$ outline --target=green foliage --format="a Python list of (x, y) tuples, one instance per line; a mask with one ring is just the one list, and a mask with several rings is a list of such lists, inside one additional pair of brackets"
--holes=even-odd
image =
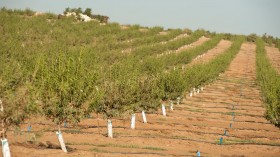
[(38, 87), (40, 90), (43, 110), (44, 114), (54, 122), (59, 125), (65, 121), (74, 123), (78, 123), (82, 117), (88, 113), (87, 111), (92, 100), (95, 89), (95, 85), (97, 78), (97, 74), (93, 71), (88, 69), (85, 64), (83, 60), (83, 56), (81, 51), (80, 55), (74, 54), (71, 55), (60, 52), (55, 56), (46, 56), (49, 58), (42, 58), (42, 64), (41, 68), (39, 72), (38, 81)]
[(233, 40), (231, 39), (235, 36), (229, 33), (225, 33), (223, 39), (226, 40)]
[[(201, 30), (194, 31), (175, 29), (169, 29), (164, 35), (159, 33), (163, 31), (162, 27), (145, 28), (145, 31), (139, 31), (142, 27), (135, 25), (123, 28), (118, 23), (110, 23), (102, 26), (97, 22), (92, 21), (85, 23), (78, 22), (72, 17), (56, 19), (47, 14), (31, 17), (24, 17), (13, 11), (2, 9), (0, 13), (0, 47), (0, 54), (14, 53), (12, 60), (4, 64), (3, 73), (9, 72), (9, 77), (0, 76), (4, 80), (8, 80), (9, 88), (5, 85), (6, 95), (0, 96), (8, 98), (2, 102), (12, 104), (21, 104), (19, 109), (27, 113), (40, 109), (46, 117), (59, 124), (65, 121), (72, 123), (77, 123), (86, 115), (92, 112), (100, 113), (109, 118), (143, 110), (148, 111), (157, 110), (162, 99), (175, 99), (191, 88), (199, 86), (213, 79), (224, 71), (240, 48), (243, 38), (230, 35), (222, 35)], [(185, 70), (170, 70), (171, 67), (189, 63), (192, 59), (217, 45), (222, 38), (234, 40), (231, 48), (207, 64), (196, 65)], [(158, 54), (174, 51), (184, 45), (192, 43), (204, 35), (212, 38), (198, 47), (181, 52), (177, 54), (173, 53), (159, 57)], [(187, 31), (190, 36), (171, 40)], [(12, 93), (18, 93), (19, 97), (15, 98)], [(72, 11), (69, 7), (65, 11)], [(20, 63), (18, 67), (9, 65), (16, 65)], [(16, 76), (11, 74), (16, 72)], [(28, 94), (30, 98), (26, 99)]]
[(266, 116), (271, 122), (277, 126), (280, 126), (280, 76), (270, 63), (268, 58), (267, 58), (264, 46), (264, 41), (258, 38), (257, 43), (257, 79), (262, 91), (263, 97), (264, 95), (264, 101), (266, 105)]
[(266, 43), (270, 45), (272, 45), (272, 44), (277, 42), (276, 38), (275, 40), (273, 36), (267, 35), (266, 33), (262, 36), (262, 40)]
[(105, 81), (101, 83), (99, 93), (101, 95), (100, 100), (93, 109), (99, 113), (102, 113), (105, 117), (110, 119), (110, 118), (114, 117), (119, 116), (124, 112), (127, 110), (135, 110), (138, 108), (135, 106), (137, 101), (137, 96), (136, 98), (138, 88), (137, 79), (138, 78), (135, 73), (131, 72), (132, 73), (125, 73), (127, 72), (124, 66), (119, 66), (117, 65), (113, 67), (112, 68), (109, 73), (109, 79), (103, 80)]
[(256, 34), (251, 34), (247, 36), (247, 41), (250, 42), (256, 42), (256, 41), (258, 37)]
[[(75, 12), (76, 14), (77, 15), (81, 13), (83, 13), (82, 8), (78, 7), (80, 8), (74, 8), (70, 9), (70, 12)], [(68, 9), (67, 7), (65, 11)]]
[(84, 12), (82, 13), (90, 17), (92, 14), (92, 12), (90, 8), (86, 8)]
[(156, 111), (160, 104), (160, 101), (164, 95), (164, 92), (161, 87), (161, 84), (159, 84), (160, 78), (160, 73), (159, 76), (149, 75), (148, 76), (144, 78), (140, 78), (139, 82), (138, 99), (139, 106), (139, 110), (152, 111)]
[(185, 86), (186, 82), (184, 79), (182, 74), (180, 70), (175, 70), (168, 73), (165, 73), (161, 75), (160, 82), (159, 82), (161, 87), (162, 87), (164, 92), (164, 96), (162, 98), (164, 101), (169, 99), (170, 100), (176, 100), (177, 97), (181, 97), (185, 89)]
[(109, 18), (108, 16), (100, 15), (96, 15), (92, 14), (92, 12), (91, 8), (86, 8), (84, 12), (82, 9), (83, 8), (78, 7), (80, 8), (71, 8), (67, 7), (64, 11), (65, 12), (63, 12), (65, 16), (68, 12), (72, 12), (76, 13), (78, 20), (81, 20), (80, 14), (84, 14), (88, 16), (101, 22), (102, 23), (108, 23)]
[(275, 47), (279, 49), (280, 51), (280, 39), (276, 38), (275, 39)]
[(169, 42), (165, 44), (157, 43), (158, 44), (144, 46), (137, 49), (133, 52), (134, 57), (138, 57), (140, 58), (147, 57), (147, 55), (154, 55), (162, 53), (166, 51), (170, 51), (175, 50), (179, 48), (184, 45), (189, 44), (199, 39), (205, 32), (200, 30), (199, 30), (195, 32), (189, 37), (184, 37), (173, 41), (169, 41)]
[(63, 13), (66, 15), (69, 11), (70, 13), (70, 8), (68, 6), (64, 11)]
[(17, 56), (13, 56), (16, 54), (7, 52), (0, 55), (0, 86), (0, 108), (4, 110), (0, 113), (0, 118), (3, 124), (4, 130), (3, 136), (5, 136), (6, 132), (10, 126), (20, 126), (29, 115), (35, 112), (37, 112), (38, 108), (36, 104), (35, 105), (34, 89), (29, 79), (28, 79), (30, 74), (23, 65), (23, 60), (18, 60)]

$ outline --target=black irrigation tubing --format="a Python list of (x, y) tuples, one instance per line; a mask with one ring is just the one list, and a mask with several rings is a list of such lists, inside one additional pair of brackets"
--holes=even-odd
[(280, 144), (276, 143), (278, 144), (263, 143), (251, 142), (238, 142), (240, 143), (237, 142), (235, 143), (226, 143), (223, 145), (263, 145), (275, 147), (280, 147)]
[[(217, 92), (216, 92), (212, 94), (208, 94), (211, 93), (211, 91), (208, 91), (208, 93), (205, 93), (208, 95), (204, 95), (204, 97), (194, 97), (193, 99), (196, 101), (198, 101), (198, 99), (200, 100), (201, 98), (203, 102), (204, 101), (209, 102), (206, 100), (217, 96)], [(233, 94), (224, 95), (225, 94), (223, 91), (222, 95), (223, 94), (224, 97), (233, 97), (233, 96), (238, 94), (236, 92)], [(230, 102), (234, 100), (227, 99), (229, 98), (224, 98), (223, 100), (219, 100), (220, 102), (221, 103), (225, 101), (230, 101)], [(248, 97), (249, 96), (253, 96), (257, 97), (257, 94), (252, 95), (254, 94), (249, 95), (247, 92)], [(251, 100), (252, 99), (246, 98), (243, 99), (247, 100)], [(225, 102), (228, 103), (229, 103), (229, 102)]]
[(136, 138), (154, 138), (154, 139), (158, 138), (165, 139), (170, 139), (179, 140), (186, 141), (201, 142), (211, 144), (216, 144), (215, 142), (211, 142), (203, 140), (193, 139), (179, 137), (175, 137), (159, 136), (147, 136), (137, 135), (139, 136), (131, 135), (118, 135), (118, 137), (122, 137), (127, 138), (125, 137)]
[[(96, 133), (83, 131), (77, 130), (62, 130), (63, 132), (68, 133), (73, 133), (80, 134), (78, 133), (85, 134), (94, 134)], [(177, 129), (174, 131), (188, 131), (194, 133), (211, 134), (217, 134), (215, 133), (208, 133), (196, 131), (182, 130)], [(94, 126), (90, 126), (88, 127), (80, 127), (79, 129), (96, 128), (105, 128), (108, 126), (98, 126), (100, 127)], [(173, 129), (145, 129), (137, 128), (134, 130), (152, 130), (156, 131), (161, 130), (175, 130)], [(119, 128), (126, 129), (131, 129), (128, 127), (119, 126), (115, 126), (112, 128), (121, 129)], [(51, 129), (47, 130), (44, 131), (48, 132), (53, 132), (57, 130), (54, 129)], [(189, 127), (190, 125), (179, 124), (174, 124), (176, 125), (180, 125), (185, 127)], [(154, 122), (152, 123), (147, 123), (150, 124), (156, 124), (160, 123), (161, 124), (166, 125), (166, 124), (158, 122)], [(31, 134), (32, 133), (41, 132), (39, 131), (29, 131)], [(21, 131), (22, 132), (28, 132), (28, 131)], [(191, 125), (192, 126), (197, 126), (195, 125)], [(172, 125), (171, 123), (170, 125)], [(221, 129), (220, 127), (219, 129)]]
[[(246, 76), (243, 76), (243, 79), (242, 76), (239, 83), (240, 92), (239, 96), (240, 94), (239, 100), (237, 97), (238, 103), (237, 101), (235, 106), (235, 104), (231, 105), (229, 103), (229, 106), (232, 106), (232, 120), (230, 120), (230, 129), (232, 129), (232, 125), (235, 121), (235, 112), (236, 108), (234, 107), (239, 106), (241, 100), (243, 96), (242, 90), (244, 85), (243, 83), (245, 82), (241, 80), (245, 80), (244, 78), (246, 78)], [(220, 139), (220, 144), (222, 144), (222, 139), (223, 141), (222, 137), (225, 136), (230, 136), (228, 135), (227, 134), (227, 128), (223, 129), (225, 130), (224, 136), (223, 134)], [(246, 72), (244, 74), (244, 75), (248, 74), (246, 73), (248, 71), (248, 66), (249, 62), (246, 62)], [(252, 116), (253, 115), (247, 114), (248, 115)], [(249, 61), (249, 58), (248, 59)]]
[[(232, 109), (233, 113), (232, 111), (232, 120), (230, 122), (230, 129), (232, 129), (232, 125), (235, 121), (235, 116), (236, 118), (234, 110), (236, 109), (235, 106), (241, 106), (239, 105), (242, 98), (243, 96), (243, 100), (244, 99), (242, 91), (243, 91), (242, 89), (244, 88), (244, 84), (247, 72), (248, 71), (249, 57), (247, 59), (248, 61), (246, 63), (246, 69), (243, 75), (244, 75), (244, 76), (240, 78), (239, 85), (240, 83), (239, 88), (240, 88), (240, 92), (239, 96), (240, 94), (239, 100), (237, 97), (238, 102), (236, 102), (236, 105), (231, 105), (233, 106)], [(227, 130), (225, 127), (225, 131), (224, 136), (228, 136), (227, 134)], [(221, 138), (222, 140), (223, 135)]]
[[(210, 103), (214, 103), (212, 101), (208, 101), (198, 100), (192, 100), (195, 102), (204, 103), (202, 102)], [(234, 105), (234, 103), (224, 102), (215, 102), (215, 104), (223, 104), (227, 103), (226, 104)], [(242, 106), (249, 107), (262, 107), (263, 109), (263, 106), (259, 106), (258, 104), (258, 106), (254, 105), (244, 105), (246, 104), (242, 105)], [(188, 105), (189, 105), (186, 101), (185, 103)], [(191, 104), (190, 106), (192, 106)], [(223, 105), (225, 106), (227, 105)]]
[[(230, 114), (229, 112), (218, 112), (204, 111), (206, 112), (200, 111), (190, 110), (186, 110), (184, 111), (195, 112), (203, 113), (214, 114), (227, 115), (231, 115)], [(264, 116), (256, 115), (249, 114), (237, 112), (236, 114), (239, 114), (234, 116), (239, 116), (254, 117), (261, 118)]]
[[(43, 125), (52, 126), (56, 126), (56, 127), (58, 126), (54, 124), (50, 124), (39, 122), (33, 122), (31, 124), (35, 125), (33, 124), (38, 125)], [(24, 124), (29, 124), (29, 122), (23, 122), (25, 123), (21, 123)]]
[(240, 130), (247, 131), (263, 131), (271, 133), (278, 133), (280, 132), (274, 131), (263, 129), (259, 129), (245, 128), (233, 128), (230, 130), (235, 130), (236, 131)]
[[(212, 133), (197, 131), (190, 130), (176, 129), (155, 129), (139, 128), (134, 129), (137, 130), (142, 130), (157, 131), (176, 131), (185, 132), (194, 133), (198, 135), (204, 134), (215, 135), (224, 135), (224, 133)], [(279, 139), (280, 141), (280, 138), (269, 138), (265, 136), (255, 136), (252, 138), (267, 138), (271, 140), (274, 139)], [(242, 137), (242, 136), (231, 135), (227, 135), (227, 137), (243, 138)]]
[[(196, 131), (190, 130), (175, 129), (177, 130), (171, 129), (150, 129), (142, 128), (144, 129), (140, 128), (141, 129), (137, 128), (136, 128), (135, 130), (141, 130), (158, 131), (167, 131), (165, 130), (172, 131), (185, 131), (198, 134), (198, 135), (202, 134), (219, 135), (223, 136), (225, 134), (217, 133), (209, 133)], [(91, 132), (76, 130), (62, 130), (63, 133), (78, 134), (100, 134), (95, 132)], [(280, 140), (280, 138), (270, 138), (263, 136), (255, 136), (252, 138), (262, 138), (275, 139), (273, 140), (277, 139)], [(42, 131), (22, 131), (20, 132), (31, 133), (37, 133)], [(241, 138), (241, 136), (229, 135), (226, 136), (228, 137), (232, 137)], [(113, 128), (118, 128), (131, 129), (128, 127), (117, 127), (119, 126)], [(48, 131), (44, 131), (47, 132), (54, 132), (57, 130), (46, 130)], [(115, 135), (115, 137), (120, 137), (123, 135)], [(99, 128), (106, 128), (106, 126), (102, 126)], [(239, 130), (237, 129), (232, 129), (235, 130)], [(104, 136), (106, 135), (105, 133)]]
[[(172, 139), (177, 140), (188, 141), (199, 142), (211, 144), (216, 145), (221, 145), (216, 142), (211, 142), (203, 140), (191, 139), (187, 138), (175, 137), (170, 137), (162, 136), (158, 137), (154, 136), (141, 136), (125, 135), (120, 135), (117, 137), (124, 137), (137, 138), (141, 137), (139, 138), (155, 138)], [(235, 142), (237, 143), (227, 143), (224, 145), (262, 145), (275, 146), (280, 147), (277, 145), (265, 143), (247, 142), (245, 143), (239, 142), (241, 143)]]
[[(211, 128), (214, 129), (212, 128), (217, 129), (221, 129), (223, 128), (208, 126), (194, 125), (189, 125), (177, 123), (171, 123), (174, 125), (180, 125), (186, 127), (194, 126), (197, 127), (206, 127)], [(277, 132), (263, 129), (262, 130), (258, 129), (249, 129), (237, 128), (233, 128), (231, 129), (236, 131), (239, 130), (244, 130), (249, 131), (247, 130), (256, 131), (262, 131), (271, 132), (275, 132), (275, 133)], [(150, 124), (161, 123), (159, 122), (152, 122), (154, 123), (150, 123)], [(161, 124), (163, 124), (162, 122)]]
[[(179, 155), (175, 154), (177, 155), (173, 154), (166, 154), (160, 153), (146, 152), (106, 152), (106, 151), (103, 153), (118, 154), (129, 155), (130, 154), (135, 155), (139, 154), (140, 155), (152, 155), (167, 156), (188, 156), (193, 157), (193, 155)], [(101, 151), (100, 153), (102, 153)]]
[[(80, 149), (78, 150), (87, 151), (94, 152), (98, 153), (111, 154), (129, 155), (131, 154), (132, 155), (152, 155), (167, 156), (187, 156), (194, 157), (194, 155), (183, 155), (171, 154), (167, 154), (152, 152), (115, 152), (104, 150), (97, 150), (97, 151), (85, 149)], [(94, 146), (97, 147), (99, 146)], [(201, 157), (203, 157), (202, 155)]]
[[(217, 109), (227, 109), (232, 108), (227, 106), (229, 105), (224, 106), (226, 107), (220, 106), (214, 106), (210, 107), (199, 105), (187, 105), (190, 106), (198, 108), (202, 108), (201, 107), (208, 109), (214, 109), (212, 108)], [(189, 109), (186, 107), (175, 107), (178, 109), (182, 109), (183, 112), (184, 110), (185, 109)], [(239, 111), (248, 110), (244, 108), (243, 108), (239, 108), (234, 110), (241, 110)], [(250, 109), (250, 111), (263, 111), (261, 110), (254, 110)]]
[[(199, 118), (212, 120), (227, 121), (225, 120), (220, 120), (220, 118), (213, 118), (202, 116), (194, 116), (186, 115), (182, 115), (182, 116), (190, 118)], [(264, 122), (252, 121), (248, 120), (240, 121), (242, 120), (238, 121), (240, 120), (234, 120), (237, 122), (243, 123), (241, 122), (246, 123), (250, 123), (265, 124), (272, 124), (269, 122)], [(239, 115), (234, 115), (237, 116)], [(175, 116), (178, 117), (180, 116)], [(174, 117), (173, 115), (172, 117)], [(170, 113), (169, 114), (170, 116)]]
[[(205, 99), (209, 99), (217, 95), (212, 95), (214, 96), (209, 96), (209, 98), (206, 97), (206, 96), (202, 99), (198, 97), (194, 97), (191, 99), (194, 99), (190, 102), (196, 102), (201, 103), (205, 102), (206, 103), (213, 103), (213, 102), (209, 100), (210, 101), (205, 101)], [(251, 102), (252, 98), (248, 99), (250, 98), (243, 98), (244, 100), (244, 102), (248, 103), (244, 105), (250, 107), (262, 107), (262, 105), (255, 105), (255, 102)], [(226, 103), (226, 104), (234, 102), (236, 100), (231, 100), (225, 99), (224, 101), (216, 102), (214, 103), (218, 104), (222, 104)], [(185, 104), (188, 104), (190, 101), (190, 99), (187, 99), (185, 102)], [(229, 96), (227, 97), (231, 97), (233, 96)], [(229, 101), (226, 101), (227, 100)]]

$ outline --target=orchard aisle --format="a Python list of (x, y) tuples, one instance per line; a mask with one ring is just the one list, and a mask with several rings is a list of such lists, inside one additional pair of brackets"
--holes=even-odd
[(191, 66), (195, 64), (204, 63), (206, 63), (210, 61), (216, 57), (217, 56), (223, 53), (228, 49), (229, 49), (232, 44), (232, 42), (227, 40), (221, 40), (218, 44), (217, 46), (212, 49), (209, 50), (203, 54), (198, 56), (190, 62), (187, 66)]
[(278, 48), (266, 46), (265, 49), (268, 57), (272, 65), (278, 72), (280, 75), (280, 53)]
[[(205, 148), (204, 144), (199, 144), (198, 147), (200, 147), (210, 156), (228, 155), (263, 156), (276, 156), (280, 154), (280, 130), (276, 127), (268, 122), (264, 117), (265, 109), (261, 101), (261, 94), (259, 88), (256, 83), (256, 48), (255, 44), (249, 43), (244, 43), (242, 46), (240, 51), (230, 65), (228, 70), (220, 76), (218, 80), (209, 85), (202, 93), (191, 98), (189, 96), (185, 104), (184, 111), (186, 115), (191, 115), (193, 114), (201, 119), (201, 122), (192, 121), (192, 123), (203, 126), (202, 130), (205, 132), (215, 132), (214, 130), (219, 131), (220, 135), (217, 139), (223, 138), (224, 144), (230, 144), (223, 146), (215, 146), (210, 149)], [(226, 133), (228, 135), (222, 135)]]

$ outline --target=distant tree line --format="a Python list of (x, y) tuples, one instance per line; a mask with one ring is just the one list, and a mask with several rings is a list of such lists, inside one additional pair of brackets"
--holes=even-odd
[(92, 18), (93, 19), (99, 20), (102, 23), (107, 23), (109, 19), (109, 17), (107, 16), (97, 14), (99, 15), (96, 15), (92, 14), (92, 12), (91, 8), (86, 8), (83, 12), (82, 8), (78, 7), (80, 8), (71, 8), (67, 7), (64, 12), (65, 16), (68, 12), (74, 12), (77, 14), (75, 15), (84, 14)]

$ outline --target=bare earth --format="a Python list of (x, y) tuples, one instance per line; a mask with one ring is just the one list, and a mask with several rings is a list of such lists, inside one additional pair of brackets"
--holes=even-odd
[(193, 60), (192, 61), (190, 64), (187, 65), (191, 66), (195, 64), (204, 63), (205, 63), (211, 60), (220, 54), (226, 51), (231, 46), (232, 42), (227, 40), (221, 40), (217, 46), (215, 48), (211, 49), (202, 55), (199, 56)]
[(208, 38), (204, 36), (201, 37), (196, 41), (190, 44), (186, 45), (185, 45), (181, 47), (176, 50), (177, 54), (179, 52), (181, 52), (185, 50), (193, 48), (201, 45), (205, 42), (209, 40), (211, 38)]
[[(29, 133), (25, 131), (19, 136), (11, 130), (8, 137), (10, 143), (10, 147), (13, 157), (78, 157), (83, 156), (87, 157), (98, 156), (184, 156), (195, 156), (198, 149), (201, 153), (201, 156), (214, 157), (245, 157), (249, 156), (256, 157), (275, 157), (280, 156), (280, 130), (276, 127), (268, 122), (264, 117), (265, 109), (261, 102), (261, 98), (259, 89), (256, 83), (255, 71), (256, 67), (255, 62), (255, 45), (250, 43), (244, 43), (240, 51), (230, 65), (229, 69), (215, 81), (209, 85), (205, 86), (205, 90), (191, 97), (187, 96), (181, 104), (174, 106), (174, 111), (170, 111), (167, 107), (167, 117), (163, 117), (160, 110), (155, 114), (147, 114), (148, 124), (143, 124), (140, 112), (136, 117), (136, 130), (130, 129), (129, 115), (124, 119), (113, 119), (113, 127), (114, 139), (106, 137), (107, 129), (105, 120), (96, 118), (96, 116), (83, 120), (78, 127), (69, 126), (62, 130), (64, 139), (67, 145), (72, 151), (66, 154), (59, 149), (58, 142), (55, 132), (58, 128), (51, 122), (39, 117), (31, 120), (33, 130)], [(36, 143), (25, 143), (35, 135), (36, 135)], [(219, 143), (219, 139), (223, 136), (223, 142), (221, 146)], [(22, 127), (22, 130), (27, 130), (27, 124)], [(227, 129), (227, 135), (223, 134)], [(229, 127), (231, 122), (232, 128)]]
[(280, 74), (280, 54), (279, 49), (274, 47), (270, 47), (266, 46), (265, 48), (267, 53), (268, 58), (269, 58), (271, 63)]
[[(203, 36), (201, 37), (196, 41), (190, 44), (184, 45), (177, 49), (178, 50), (172, 51), (167, 51), (163, 53), (159, 54), (157, 54), (157, 57), (160, 57), (164, 55), (168, 55), (174, 53), (179, 53), (185, 50), (189, 49), (194, 48), (201, 45), (205, 42), (209, 40), (211, 38), (207, 38)], [(174, 39), (178, 40), (176, 38), (179, 38), (177, 37), (173, 39), (171, 40), (176, 40)], [(166, 43), (168, 42), (163, 42)]]

